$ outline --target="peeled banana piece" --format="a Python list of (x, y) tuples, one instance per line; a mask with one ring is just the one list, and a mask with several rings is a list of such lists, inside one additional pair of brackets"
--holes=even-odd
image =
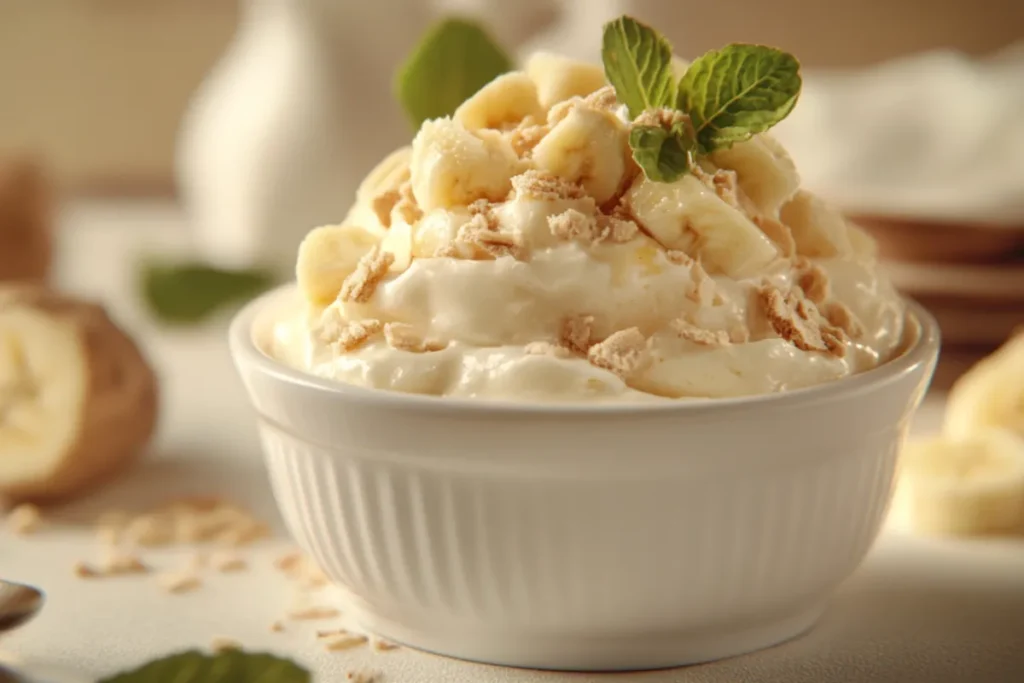
[(158, 404), (157, 382), (152, 369), (131, 338), (114, 323), (100, 306), (59, 294), (39, 286), (0, 286), (0, 499), (48, 501), (67, 498), (91, 488), (126, 467), (141, 454), (155, 430)]
[(299, 289), (307, 301), (316, 305), (327, 305), (337, 297), (345, 280), (356, 268), (360, 259), (381, 241), (382, 234), (351, 223), (319, 227), (309, 232), (298, 248), (296, 276)]
[(790, 228), (798, 253), (805, 256), (825, 258), (850, 255), (855, 252), (851, 241), (851, 231), (845, 218), (840, 211), (809, 192), (800, 190), (792, 199), (782, 206), (779, 214), (780, 220)]
[(755, 274), (779, 256), (778, 251), (769, 238), (749, 219), (740, 211), (719, 198), (716, 193), (692, 174), (688, 174), (673, 183), (657, 183), (640, 176), (626, 195), (631, 212), (645, 230), (667, 249), (680, 250), (700, 259), (709, 272), (716, 272), (739, 278)]
[(553, 105), (576, 96), (584, 97), (605, 86), (605, 75), (602, 67), (595, 64), (574, 60), (558, 54), (540, 51), (531, 55), (526, 64), (526, 72), (535, 84), (540, 105), (545, 110), (550, 109)]
[(955, 436), (968, 435), (980, 429), (995, 427), (1011, 430), (1024, 439), (1024, 328), (1019, 328), (1018, 332), (999, 349), (976, 364), (956, 381), (950, 391), (947, 402), (944, 429), (946, 433)]
[(498, 129), (508, 125), (515, 125), (529, 115), (538, 119), (544, 117), (544, 111), (538, 98), (538, 89), (533, 80), (525, 73), (516, 71), (504, 74), (488, 83), (456, 109), (452, 119), (471, 131), (482, 129)]
[(582, 106), (573, 108), (533, 149), (532, 159), (538, 168), (582, 185), (586, 192), (600, 204), (611, 198), (618, 190), (625, 174), (629, 157), (628, 133), (623, 123), (610, 113)]
[(770, 134), (762, 133), (746, 141), (736, 144), (730, 148), (716, 151), (710, 155), (710, 159), (716, 166), (736, 171), (739, 187), (763, 216), (776, 217), (781, 207), (795, 195), (800, 185), (800, 179), (793, 161), (784, 148)]
[(908, 443), (901, 455), (899, 502), (911, 527), (921, 533), (939, 535), (975, 535), (1024, 532), (1024, 439), (1009, 430), (984, 429), (965, 436), (940, 436)]

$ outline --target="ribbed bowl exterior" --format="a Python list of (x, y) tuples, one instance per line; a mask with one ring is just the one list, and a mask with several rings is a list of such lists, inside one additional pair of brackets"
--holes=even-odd
[(666, 410), (526, 410), (448, 405), (443, 401), (325, 388), (251, 361), (233, 338), (236, 360), (259, 416), (259, 428), (274, 493), (291, 534), (349, 596), (352, 610), (370, 627), (411, 645), (460, 657), (514, 665), (569, 669), (649, 668), (707, 660), (766, 646), (798, 634), (812, 623), (832, 591), (859, 565), (879, 532), (892, 493), (897, 452), (934, 367), (934, 351), (890, 374), (800, 399), (708, 402)]

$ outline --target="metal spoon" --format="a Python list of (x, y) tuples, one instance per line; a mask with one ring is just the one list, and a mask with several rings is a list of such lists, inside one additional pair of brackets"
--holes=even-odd
[(29, 621), (39, 612), (43, 605), (45, 599), (43, 593), (39, 590), (29, 586), (7, 581), (0, 580), (0, 633), (14, 629)]

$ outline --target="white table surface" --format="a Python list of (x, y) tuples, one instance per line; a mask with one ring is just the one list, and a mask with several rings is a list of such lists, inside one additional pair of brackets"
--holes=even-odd
[[(313, 671), (316, 682), (343, 681), (348, 671), (367, 670), (381, 674), (381, 683), (465, 683), (631, 681), (643, 683), (941, 683), (959, 681), (974, 683), (1024, 681), (1024, 540), (944, 541), (915, 538), (890, 527), (860, 570), (842, 586), (819, 627), (796, 641), (756, 654), (684, 669), (622, 675), (556, 674), (476, 665), (403, 649), (381, 653), (367, 647), (330, 654), (315, 642), (313, 631), (331, 622), (289, 623), (286, 633), (271, 633), (267, 627), (293, 604), (293, 587), (271, 567), (273, 559), (288, 548), (264, 473), (252, 416), (228, 356), (223, 319), (193, 330), (159, 331), (134, 299), (133, 270), (137, 257), (155, 249), (187, 249), (188, 237), (182, 216), (171, 204), (139, 202), (99, 203), (72, 204), (62, 210), (58, 281), (64, 288), (105, 302), (117, 318), (138, 336), (161, 375), (163, 404), (158, 437), (149, 457), (126, 478), (63, 511), (50, 528), (26, 539), (0, 532), (0, 576), (41, 586), (48, 594), (47, 606), (35, 621), (1, 640), (0, 658), (38, 681), (86, 681), (176, 650), (207, 646), (214, 635), (238, 639), (247, 649), (265, 649), (295, 658)], [(273, 521), (279, 537), (247, 552), (252, 569), (239, 575), (210, 575), (200, 591), (176, 596), (164, 594), (149, 576), (87, 581), (72, 577), (72, 563), (94, 557), (97, 544), (84, 522), (99, 511), (120, 507), (136, 509), (184, 493), (220, 493), (250, 505), (259, 516)], [(935, 430), (941, 415), (941, 397), (930, 397), (914, 424), (918, 433)], [(166, 551), (146, 557), (162, 569), (183, 566), (188, 553)]]

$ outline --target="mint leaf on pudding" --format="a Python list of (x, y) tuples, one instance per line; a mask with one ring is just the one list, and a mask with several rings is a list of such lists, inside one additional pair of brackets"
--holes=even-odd
[(265, 653), (248, 653), (238, 650), (229, 650), (222, 653), (209, 655), (198, 651), (187, 651), (158, 659), (133, 670), (102, 679), (98, 683), (212, 683), (309, 683), (311, 679), (310, 673), (291, 661)]
[(633, 126), (630, 133), (629, 142), (633, 157), (648, 179), (657, 182), (672, 183), (690, 170), (696, 148), (696, 144), (692, 128), (687, 118), (680, 115), (677, 121), (664, 125), (647, 125), (642, 123), (643, 116)]
[(730, 147), (770, 128), (785, 118), (796, 104), (802, 85), (799, 62), (794, 56), (777, 49), (760, 45), (732, 44), (721, 49), (706, 53), (691, 64), (679, 84), (677, 108), (690, 115), (703, 153)]
[(623, 16), (605, 25), (603, 30), (602, 47), (602, 57), (606, 77), (615, 90), (617, 99), (627, 107), (631, 118), (635, 118), (646, 110), (675, 106), (677, 98), (672, 66), (672, 48), (668, 41), (657, 31), (627, 16)]
[(429, 30), (397, 73), (395, 84), (396, 95), (416, 129), (426, 120), (449, 116), (467, 99), (490, 81), (513, 68), (512, 60), (480, 25), (463, 19), (453, 18), (438, 23)]
[(261, 293), (275, 283), (276, 278), (271, 272), (260, 270), (221, 270), (195, 261), (176, 264), (148, 264), (143, 267), (142, 278), (142, 292), (145, 303), (154, 315), (165, 322), (177, 324), (198, 323), (216, 311), (229, 305), (241, 303)]

